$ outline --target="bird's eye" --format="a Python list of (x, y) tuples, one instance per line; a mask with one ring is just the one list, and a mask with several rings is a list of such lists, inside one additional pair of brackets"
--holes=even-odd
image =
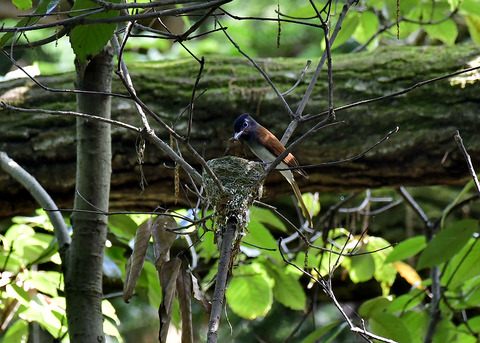
[(246, 120), (243, 124), (243, 127), (244, 129), (248, 127), (249, 125), (249, 124)]

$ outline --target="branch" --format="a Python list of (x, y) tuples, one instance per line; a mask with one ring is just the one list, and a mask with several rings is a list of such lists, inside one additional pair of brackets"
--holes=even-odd
[[(1, 27), (0, 32), (22, 32), (54, 27), (61, 26), (73, 27), (79, 25), (102, 24), (109, 24), (155, 18), (163, 16), (174, 16), (199, 10), (208, 9), (222, 5), (233, 0), (214, 0), (187, 7), (175, 8), (138, 14), (113, 17), (109, 18), (96, 18), (88, 19), (87, 17), (95, 14), (105, 12), (111, 10), (119, 10), (142, 4), (135, 3), (121, 4), (114, 4), (94, 10), (88, 13), (50, 23), (20, 27)], [(150, 5), (149, 3), (145, 5)]]
[(212, 301), (212, 307), (209, 324), (207, 338), (207, 343), (216, 343), (218, 339), (218, 332), (221, 315), (221, 312), (227, 286), (228, 275), (230, 262), (232, 256), (234, 236), (237, 231), (237, 220), (233, 216), (228, 219), (226, 228), (222, 235), (222, 243), (218, 266), (218, 270), (216, 280), (214, 293)]
[(463, 141), (460, 135), (460, 133), (457, 129), (455, 136), (454, 137), (460, 149), (466, 160), (469, 171), (472, 176), (475, 185), (478, 193), (480, 197), (480, 184), (478, 179), (474, 168), (469, 154), (468, 153), (463, 143)]
[(93, 115), (71, 111), (50, 110), (44, 109), (33, 109), (16, 107), (8, 103), (0, 101), (0, 108), (8, 109), (12, 111), (28, 113), (36, 113), (54, 115), (61, 115), (81, 118), (89, 120), (93, 120), (106, 123), (120, 127), (139, 133), (141, 132), (141, 129), (123, 122), (115, 120), (105, 118)]
[[(2, 169), (25, 187), (42, 208), (51, 209), (58, 209), (55, 203), (50, 196), (35, 178), (13, 160), (4, 152), (0, 151), (0, 165)], [(59, 244), (59, 250), (63, 261), (65, 261), (66, 250), (71, 241), (68, 229), (60, 212), (56, 211), (53, 212), (47, 211), (47, 214), (54, 227), (54, 232)]]

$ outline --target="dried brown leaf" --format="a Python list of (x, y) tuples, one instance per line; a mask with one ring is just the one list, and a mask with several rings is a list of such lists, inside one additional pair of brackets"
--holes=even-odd
[(175, 299), (176, 283), (177, 278), (181, 265), (181, 261), (177, 256), (171, 260), (164, 263), (161, 268), (162, 301), (159, 310), (160, 325), (159, 338), (161, 343), (166, 342), (173, 309), (174, 299)]
[(126, 266), (126, 275), (124, 284), (123, 295), (124, 301), (128, 303), (132, 296), (137, 282), (142, 270), (146, 255), (149, 242), (152, 232), (152, 220), (151, 217), (139, 226), (136, 233), (134, 246), (132, 254), (127, 261)]
[(193, 343), (193, 330), (191, 306), (192, 284), (192, 280), (190, 272), (188, 272), (184, 262), (177, 277), (177, 294), (179, 305), (179, 310), (182, 322), (182, 343)]
[(195, 299), (198, 300), (204, 311), (208, 314), (210, 314), (211, 310), (211, 304), (205, 293), (202, 291), (199, 285), (197, 278), (192, 274), (192, 276), (191, 274), (193, 294)]
[(172, 216), (163, 215), (159, 215), (156, 219), (153, 224), (152, 233), (153, 238), (154, 250), (156, 258), (155, 265), (160, 274), (162, 264), (169, 260), (169, 254), (170, 248), (175, 240), (177, 235), (168, 230), (173, 229), (178, 227), (178, 226), (175, 220)]

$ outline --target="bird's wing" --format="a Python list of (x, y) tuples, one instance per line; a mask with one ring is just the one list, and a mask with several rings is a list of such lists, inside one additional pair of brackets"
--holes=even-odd
[[(273, 154), (277, 156), (284, 152), (285, 148), (277, 138), (268, 130), (262, 126), (259, 126), (257, 130), (259, 140), (263, 142), (265, 147)], [(294, 155), (290, 153), (282, 160), (290, 167), (295, 167), (299, 166), (299, 162), (294, 156)], [(308, 179), (308, 176), (303, 169), (295, 169), (296, 173), (297, 172)]]

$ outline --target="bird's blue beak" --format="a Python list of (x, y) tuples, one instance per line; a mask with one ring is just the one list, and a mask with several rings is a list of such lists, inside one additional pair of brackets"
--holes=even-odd
[(235, 134), (233, 138), (234, 140), (238, 140), (241, 135), (243, 134), (243, 130), (240, 131), (236, 133)]

